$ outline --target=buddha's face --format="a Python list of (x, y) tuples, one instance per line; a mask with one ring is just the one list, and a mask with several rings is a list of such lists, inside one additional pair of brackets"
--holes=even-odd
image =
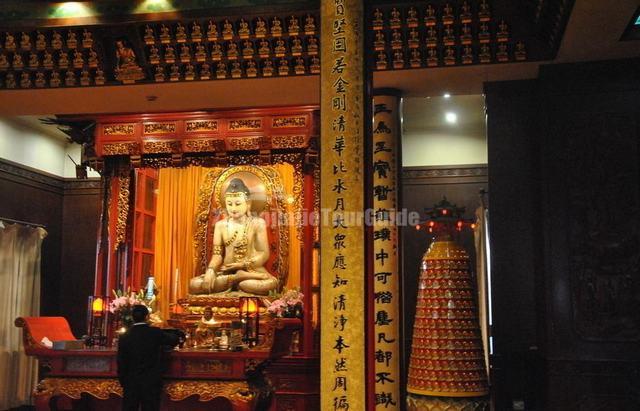
[(228, 215), (232, 218), (239, 218), (247, 214), (249, 207), (249, 203), (244, 195), (234, 196), (225, 196), (225, 204)]

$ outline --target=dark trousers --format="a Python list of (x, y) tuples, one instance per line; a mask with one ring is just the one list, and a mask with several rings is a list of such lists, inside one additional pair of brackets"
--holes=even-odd
[(126, 384), (123, 388), (123, 400), (122, 411), (138, 411), (140, 406), (141, 406), (142, 411), (157, 411), (160, 409), (160, 405), (162, 390), (162, 383), (155, 383), (151, 384), (144, 381), (137, 381), (130, 384)]

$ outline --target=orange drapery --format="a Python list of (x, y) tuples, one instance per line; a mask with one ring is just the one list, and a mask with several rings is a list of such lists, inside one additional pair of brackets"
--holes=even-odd
[[(167, 319), (169, 315), (169, 303), (174, 303), (176, 298), (186, 295), (188, 282), (191, 277), (199, 273), (194, 273), (194, 249), (193, 242), (195, 226), (195, 218), (198, 201), (198, 194), (204, 175), (209, 169), (201, 167), (188, 167), (186, 168), (162, 168), (159, 173), (158, 180), (158, 192), (155, 237), (155, 252), (154, 263), (156, 280), (159, 290), (159, 307), (162, 318)], [(176, 290), (176, 272), (179, 279)]]
[[(195, 222), (199, 192), (205, 176), (212, 168), (193, 166), (185, 168), (161, 168), (158, 177), (158, 189), (155, 237), (155, 254), (154, 258), (155, 278), (159, 291), (158, 297), (160, 314), (165, 319), (169, 318), (170, 303), (175, 303), (177, 299), (187, 295), (189, 280), (193, 277), (202, 273), (196, 272), (195, 261), (194, 235), (196, 227)], [(297, 228), (293, 224), (284, 229), (289, 229), (289, 272), (285, 287), (290, 288), (300, 287), (301, 241), (297, 238)], [(293, 197), (295, 181), (294, 168), (289, 164), (278, 164), (273, 166), (280, 175), (285, 194)], [(287, 212), (294, 212), (294, 205), (287, 203)]]

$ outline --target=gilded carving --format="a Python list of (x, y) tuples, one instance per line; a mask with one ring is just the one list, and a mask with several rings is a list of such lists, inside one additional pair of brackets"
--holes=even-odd
[(218, 397), (228, 398), (232, 401), (237, 401), (247, 403), (253, 400), (256, 394), (252, 391), (247, 382), (241, 381), (197, 381), (188, 380), (184, 381), (170, 381), (165, 384), (164, 389), (171, 401), (179, 401), (184, 399), (193, 395), (199, 396), (199, 401), (206, 402)]
[(134, 155), (140, 153), (140, 148), (138, 142), (122, 142), (120, 143), (108, 143), (103, 145), (102, 149), (103, 155), (107, 156), (118, 155)]
[(143, 143), (143, 149), (145, 153), (174, 153), (180, 151), (180, 141), (147, 141)]
[(118, 214), (116, 225), (116, 237), (114, 247), (116, 251), (120, 245), (124, 243), (126, 235), (126, 230), (129, 211), (130, 181), (130, 177), (119, 177), (119, 187), (117, 208)]
[(235, 120), (230, 120), (228, 126), (229, 131), (241, 131), (260, 130), (262, 127), (262, 119), (237, 119)]
[(215, 360), (206, 360), (198, 359), (196, 360), (185, 360), (183, 363), (185, 373), (190, 374), (230, 374), (232, 370), (231, 362), (227, 361)]
[(168, 122), (170, 123), (144, 123), (144, 134), (170, 134), (176, 132), (176, 123)]
[(272, 121), (272, 128), (293, 128), (306, 127), (307, 123), (307, 116), (290, 116), (288, 117), (274, 117)]
[(105, 136), (122, 135), (134, 135), (134, 124), (111, 124), (109, 125), (103, 125), (103, 133)]
[(190, 152), (211, 152), (215, 151), (215, 141), (208, 139), (201, 139), (199, 140), (188, 140), (184, 142), (185, 151)]
[(196, 217), (196, 233), (194, 237), (194, 246), (196, 251), (195, 256), (196, 259), (195, 266), (200, 267), (200, 271), (204, 272), (207, 262), (207, 252), (206, 245), (207, 233), (209, 229), (209, 214), (211, 209), (212, 195), (215, 181), (218, 179), (223, 170), (222, 168), (215, 168), (206, 174), (198, 198), (198, 205)]
[(73, 399), (80, 399), (82, 394), (87, 394), (101, 400), (108, 400), (110, 395), (122, 397), (122, 388), (116, 379), (82, 378), (45, 378), (35, 387), (34, 394), (35, 397), (51, 397), (63, 395)]
[(192, 132), (207, 131), (218, 132), (218, 120), (194, 120), (192, 121), (186, 121), (185, 126), (186, 132)]
[(306, 137), (303, 135), (281, 135), (277, 136), (272, 136), (272, 147), (275, 149), (302, 148), (306, 147)]
[(256, 136), (252, 136), (250, 137), (238, 137), (230, 138), (227, 140), (229, 147), (230, 151), (235, 151), (258, 150), (260, 147), (260, 137)]

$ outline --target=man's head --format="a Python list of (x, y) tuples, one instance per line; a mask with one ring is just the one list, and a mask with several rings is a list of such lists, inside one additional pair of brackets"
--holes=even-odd
[(132, 309), (132, 317), (135, 323), (144, 322), (146, 321), (149, 314), (149, 311), (147, 307), (143, 305), (134, 305)]
[(241, 178), (233, 178), (230, 182), (224, 194), (225, 207), (230, 217), (237, 218), (250, 213), (250, 192)]

